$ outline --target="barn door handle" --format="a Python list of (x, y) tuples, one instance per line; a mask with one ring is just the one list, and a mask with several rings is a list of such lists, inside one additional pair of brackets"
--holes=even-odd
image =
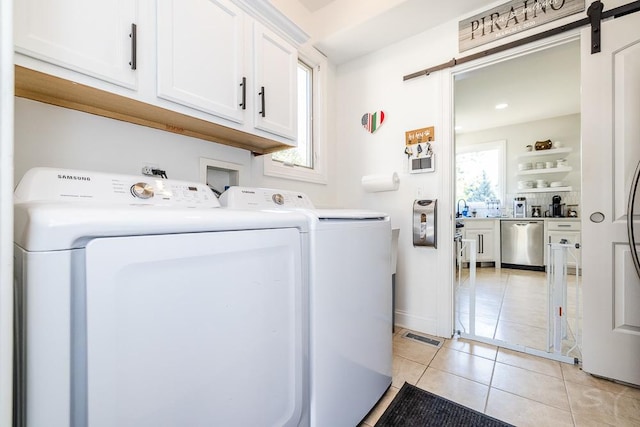
[(633, 222), (635, 200), (638, 184), (640, 180), (640, 161), (637, 166), (633, 177), (629, 194), (627, 209), (627, 233), (633, 261), (636, 272), (640, 279), (640, 263), (636, 246)]

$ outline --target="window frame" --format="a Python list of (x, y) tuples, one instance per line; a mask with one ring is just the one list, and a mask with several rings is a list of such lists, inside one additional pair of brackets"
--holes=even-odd
[(274, 160), (270, 154), (264, 156), (264, 175), (275, 177), (321, 184), (327, 184), (326, 145), (325, 131), (326, 127), (325, 109), (327, 96), (326, 78), (327, 62), (325, 57), (310, 46), (308, 49), (300, 49), (298, 53), (299, 60), (311, 68), (312, 72), (312, 116), (311, 121), (312, 133), (311, 137), (312, 145), (312, 167), (293, 165)]
[[(458, 163), (457, 158), (458, 154), (464, 154), (472, 152), (477, 152), (488, 151), (498, 149), (499, 157), (498, 161), (500, 165), (500, 170), (498, 174), (498, 185), (501, 191), (497, 196), (503, 206), (505, 205), (507, 192), (506, 185), (506, 172), (507, 167), (506, 160), (506, 140), (497, 140), (488, 142), (473, 144), (474, 143), (456, 147), (456, 169)], [(483, 209), (487, 207), (485, 202), (467, 202), (469, 208)], [(458, 190), (456, 187), (455, 196), (458, 199)]]

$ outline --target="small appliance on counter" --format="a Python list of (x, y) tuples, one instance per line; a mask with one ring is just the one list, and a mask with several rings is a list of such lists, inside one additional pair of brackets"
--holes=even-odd
[(541, 205), (532, 205), (531, 210), (531, 217), (541, 217), (542, 215)]
[(578, 205), (568, 205), (567, 210), (567, 215), (568, 217), (577, 218), (578, 216)]
[(524, 197), (515, 197), (513, 203), (513, 217), (516, 218), (525, 218), (527, 215), (527, 207), (526, 198)]
[(558, 195), (554, 195), (552, 198), (552, 203), (549, 207), (550, 216), (553, 217), (565, 217), (565, 204), (561, 202), (561, 197)]

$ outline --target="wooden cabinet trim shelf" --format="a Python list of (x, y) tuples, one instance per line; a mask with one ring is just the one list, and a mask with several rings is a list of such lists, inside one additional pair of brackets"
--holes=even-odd
[(257, 155), (266, 154), (290, 148), (290, 146), (273, 140), (223, 126), (129, 98), (16, 65), (15, 70), (15, 96), (140, 125), (234, 147), (248, 150)]

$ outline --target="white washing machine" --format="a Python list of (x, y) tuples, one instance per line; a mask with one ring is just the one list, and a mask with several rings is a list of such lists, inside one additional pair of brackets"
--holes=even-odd
[(27, 172), (15, 191), (15, 260), (17, 307), (17, 426), (154, 426), (296, 426), (309, 424), (308, 394), (307, 275), (308, 221), (304, 215), (237, 212), (222, 209), (208, 186), (195, 183), (99, 173), (39, 168)]
[(387, 214), (363, 210), (317, 210), (305, 193), (259, 188), (231, 187), (220, 198), (221, 205), (234, 209), (255, 209), (263, 211), (304, 212), (310, 223), (310, 371), (311, 425), (319, 427), (355, 426), (363, 419), (389, 387), (392, 380), (392, 342), (391, 225)]

